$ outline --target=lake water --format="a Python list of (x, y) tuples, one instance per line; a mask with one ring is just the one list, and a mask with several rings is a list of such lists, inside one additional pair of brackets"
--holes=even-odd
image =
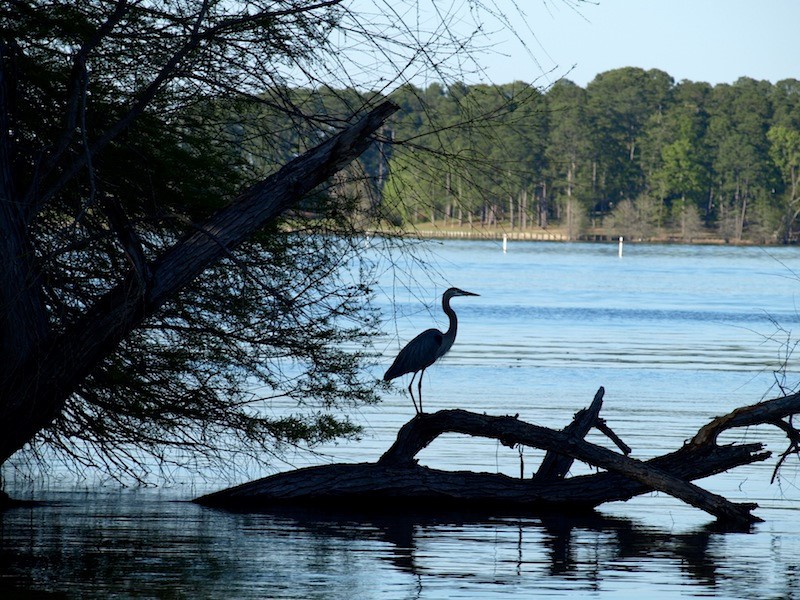
[[(487, 516), (456, 514), (359, 517), (325, 512), (240, 514), (202, 508), (183, 501), (237, 481), (208, 478), (179, 481), (166, 488), (120, 491), (93, 481), (76, 483), (67, 477), (30, 484), (6, 472), (6, 488), (13, 494), (47, 500), (41, 507), (13, 509), (0, 516), (0, 597), (27, 597), (30, 590), (62, 597), (331, 598), (489, 598), (501, 596), (595, 598), (662, 598), (701, 596), (728, 598), (800, 598), (800, 461), (792, 456), (773, 485), (769, 484), (776, 458), (697, 482), (733, 500), (759, 503), (756, 514), (765, 520), (746, 533), (717, 532), (710, 516), (659, 493), (601, 506), (590, 518)], [(605, 386), (603, 417), (641, 459), (676, 449), (712, 417), (781, 393), (779, 383), (791, 389), (800, 381), (793, 345), (798, 338), (799, 248), (743, 248), (628, 244), (621, 259), (614, 244), (511, 243), (505, 255), (499, 243), (476, 241), (425, 242), (417, 251), (425, 264), (385, 255), (378, 240), (367, 251), (379, 256), (381, 303), (388, 317), (381, 373), (401, 344), (429, 325), (447, 326), (438, 298), (449, 284), (482, 294), (452, 301), (460, 319), (458, 339), (449, 356), (426, 372), (423, 391), (426, 411), (456, 407), (494, 414), (515, 414), (532, 423), (561, 428)], [(398, 427), (413, 416), (413, 408), (400, 382), (380, 405), (359, 410), (355, 417), (366, 429), (360, 443), (327, 446), (314, 455), (296, 452), (274, 467), (281, 470), (318, 463), (373, 461), (391, 444)], [(520, 474), (520, 454), (494, 441), (444, 435), (418, 456), (432, 467)], [(777, 454), (787, 443), (773, 427), (735, 431), (726, 441), (763, 441)], [(541, 453), (529, 450), (524, 455), (526, 475), (535, 470)], [(592, 432), (590, 441), (611, 446), (602, 436)], [(573, 474), (588, 471), (576, 464)]]

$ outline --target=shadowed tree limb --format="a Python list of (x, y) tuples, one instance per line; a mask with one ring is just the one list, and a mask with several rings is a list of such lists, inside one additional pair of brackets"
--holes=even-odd
[[(150, 263), (137, 265), (114, 287), (87, 309), (81, 319), (62, 332), (41, 336), (17, 367), (4, 373), (0, 395), (6, 400), (0, 404), (0, 465), (58, 415), (65, 401), (94, 367), (112, 353), (125, 336), (204, 271), (257, 231), (277, 218), (362, 153), (372, 141), (373, 134), (398, 107), (387, 100), (344, 130), (288, 163), (276, 173), (249, 188)], [(147, 273), (147, 281), (142, 281), (142, 273)], [(133, 251), (134, 265), (137, 253)]]
[(690, 443), (696, 445), (713, 444), (721, 433), (729, 429), (734, 428), (773, 423), (776, 419), (782, 419), (800, 412), (800, 392), (766, 401), (753, 405), (738, 408), (727, 414), (716, 418), (700, 429), (691, 440)]
[(609, 427), (604, 419), (597, 418), (594, 427), (608, 437), (625, 455), (629, 455), (633, 450), (619, 438), (615, 432)]
[[(774, 469), (770, 482), (774, 482), (782, 465), (791, 454), (800, 452), (800, 432), (792, 424), (792, 417), (800, 411), (800, 392), (782, 397), (739, 408), (725, 415), (716, 418), (700, 429), (689, 443), (698, 446), (715, 444), (719, 435), (728, 429), (765, 424), (772, 425), (782, 430), (787, 436), (789, 444), (787, 448), (781, 455)], [(782, 420), (788, 417), (788, 421)]]
[[(587, 409), (583, 409), (576, 414), (573, 420), (562, 432), (567, 435), (579, 439), (584, 439), (590, 430), (596, 423), (599, 418), (599, 413), (602, 407), (602, 401), (605, 391), (601, 385), (595, 396), (592, 403)], [(547, 453), (534, 477), (538, 481), (543, 481), (561, 479), (565, 478), (575, 458), (551, 450)]]
[(788, 447), (781, 455), (775, 467), (771, 478), (770, 483), (774, 482), (778, 474), (781, 467), (787, 458), (792, 454), (796, 454), (800, 453), (800, 432), (792, 425), (790, 416), (789, 422), (778, 419), (769, 421), (769, 424), (773, 425), (785, 432), (789, 441)]
[(529, 424), (512, 417), (493, 417), (456, 409), (440, 411), (430, 415), (422, 414), (403, 426), (396, 442), (381, 458), (378, 464), (397, 467), (413, 462), (414, 456), (442, 433), (459, 433), (497, 439), (507, 445), (521, 444), (540, 448), (570, 456), (591, 465), (621, 474), (652, 489), (666, 493), (715, 516), (720, 520), (741, 526), (762, 520), (749, 512), (758, 506), (754, 504), (737, 504), (686, 481), (639, 461), (577, 438), (568, 434)]

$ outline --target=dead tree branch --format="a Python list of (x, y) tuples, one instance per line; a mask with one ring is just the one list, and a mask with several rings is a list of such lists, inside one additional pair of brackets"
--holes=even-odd
[(644, 463), (580, 439), (572, 435), (529, 424), (512, 417), (493, 417), (456, 409), (419, 415), (402, 428), (397, 441), (377, 463), (389, 466), (401, 467), (412, 462), (415, 455), (443, 433), (458, 433), (497, 439), (509, 447), (518, 444), (541, 448), (577, 459), (591, 465), (621, 474), (654, 490), (661, 491), (703, 510), (726, 522), (744, 524), (759, 521), (750, 511), (757, 507), (753, 504), (736, 504), (686, 481)]
[(790, 395), (762, 402), (752, 405), (738, 408), (727, 414), (716, 418), (700, 429), (689, 442), (696, 445), (714, 444), (721, 433), (732, 428), (745, 427), (763, 424), (769, 424), (800, 412), (800, 392)]
[[(624, 500), (657, 489), (711, 514), (724, 524), (745, 527), (762, 519), (752, 514), (756, 504), (735, 503), (690, 482), (771, 457), (760, 443), (717, 445), (718, 434), (733, 427), (773, 424), (786, 432), (792, 445), (784, 456), (800, 447), (800, 433), (783, 418), (800, 412), (800, 393), (735, 410), (704, 425), (692, 439), (676, 451), (643, 462), (630, 457), (628, 447), (599, 417), (604, 390), (600, 387), (590, 407), (578, 412), (568, 427), (558, 431), (526, 423), (515, 416), (493, 416), (454, 409), (418, 415), (400, 429), (396, 441), (377, 462), (352, 465), (328, 465), (280, 474), (198, 498), (197, 502), (209, 505), (245, 508), (262, 508), (277, 503), (337, 505), (349, 508), (449, 509), (466, 507), (496, 510), (587, 510), (609, 501)], [(415, 456), (441, 434), (450, 432), (495, 439), (508, 446), (532, 446), (548, 452), (534, 478), (513, 478), (502, 474), (440, 471), (418, 465)], [(583, 439), (592, 427), (602, 429), (624, 454), (587, 442)], [(605, 470), (598, 473), (573, 477), (566, 476), (575, 459)]]

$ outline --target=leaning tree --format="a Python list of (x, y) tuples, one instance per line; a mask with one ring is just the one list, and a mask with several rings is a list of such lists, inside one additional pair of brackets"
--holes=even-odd
[[(383, 99), (388, 87), (425, 69), (444, 77), (448, 56), (462, 62), (475, 34), (452, 28), (458, 14), (432, 19), (430, 31), (405, 26), (422, 2), (383, 3), (355, 11), (343, 0), (10, 0), (0, 6), (0, 420), (0, 465), (20, 450), (58, 450), (79, 464), (104, 465), (119, 474), (145, 478), (152, 455), (165, 462), (199, 456), (212, 459), (248, 449), (261, 456), (281, 443), (314, 442), (356, 432), (341, 405), (376, 401), (375, 384), (362, 374), (377, 319), (369, 306), (369, 273), (352, 279), (359, 254), (349, 241), (360, 225), (353, 215), (377, 205), (357, 198), (371, 183), (347, 184), (361, 172), (352, 162), (372, 144), (370, 161), (381, 161), (372, 142), (396, 107)], [(270, 411), (271, 399), (292, 399), (296, 410)], [(487, 7), (479, 0), (471, 0), (472, 15)]]

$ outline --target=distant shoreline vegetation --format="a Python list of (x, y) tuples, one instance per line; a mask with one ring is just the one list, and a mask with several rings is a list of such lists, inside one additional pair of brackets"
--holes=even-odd
[[(601, 73), (584, 88), (564, 79), (544, 91), (522, 82), (499, 85), (432, 84), (423, 89), (406, 84), (387, 96), (402, 108), (381, 132), (381, 139), (362, 156), (361, 196), (378, 228), (439, 232), (438, 237), (454, 236), (446, 231), (465, 231), (478, 238), (483, 231), (549, 233), (570, 240), (614, 238), (671, 242), (777, 244), (797, 243), (800, 231), (800, 81), (791, 78), (773, 84), (744, 77), (729, 85), (675, 80), (666, 72), (628, 67)], [(378, 95), (346, 90), (293, 90), (302, 103), (313, 104), (317, 114), (344, 115)]]
[(444, 232), (450, 229), (480, 232), (500, 228), (510, 235), (517, 231), (571, 240), (617, 238), (670, 242), (731, 243), (797, 243), (800, 197), (800, 81), (789, 79), (774, 84), (742, 77), (732, 85), (673, 80), (666, 72), (628, 67), (599, 74), (585, 89), (563, 79), (543, 93), (522, 83), (444, 87), (435, 83), (423, 89), (406, 86), (391, 96), (403, 109), (393, 124), (392, 139), (414, 141), (413, 149), (393, 146), (387, 160), (388, 177), (379, 187), (384, 206), (395, 226)]

